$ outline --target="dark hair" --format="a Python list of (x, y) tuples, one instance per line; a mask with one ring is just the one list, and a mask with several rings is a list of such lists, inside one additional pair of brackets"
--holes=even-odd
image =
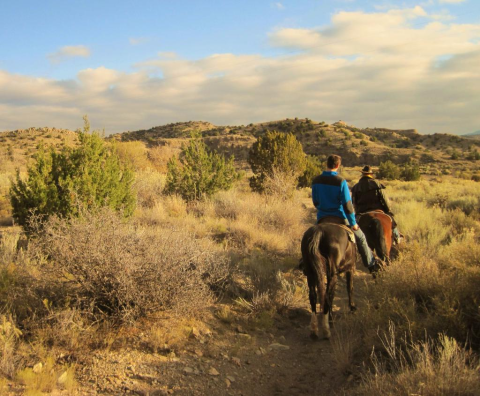
[(330, 169), (334, 169), (338, 167), (341, 163), (341, 156), (337, 155), (330, 155), (327, 159), (327, 167)]

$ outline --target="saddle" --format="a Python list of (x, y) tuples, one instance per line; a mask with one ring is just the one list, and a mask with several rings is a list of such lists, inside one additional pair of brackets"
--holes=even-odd
[(379, 213), (383, 214), (389, 218), (393, 225), (395, 222), (393, 218), (388, 214), (383, 211), (384, 210), (377, 209), (375, 210), (373, 210), (362, 213), (358, 213), (357, 216), (357, 221), (364, 215), (370, 213)]
[(339, 217), (333, 216), (327, 216), (318, 220), (317, 224), (329, 224), (336, 225), (342, 228), (347, 231), (347, 233), (349, 240), (355, 244), (356, 243), (355, 236), (353, 232), (346, 224), (346, 220)]

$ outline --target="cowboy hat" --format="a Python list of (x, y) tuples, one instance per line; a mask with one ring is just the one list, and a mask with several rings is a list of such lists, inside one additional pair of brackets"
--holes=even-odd
[(372, 168), (368, 165), (367, 165), (360, 171), (364, 174), (373, 174), (373, 172)]

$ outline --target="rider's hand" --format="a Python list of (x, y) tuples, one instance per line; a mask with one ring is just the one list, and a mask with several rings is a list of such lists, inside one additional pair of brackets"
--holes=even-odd
[(352, 230), (355, 231), (359, 229), (359, 228), (358, 224), (354, 224), (356, 225), (352, 226)]

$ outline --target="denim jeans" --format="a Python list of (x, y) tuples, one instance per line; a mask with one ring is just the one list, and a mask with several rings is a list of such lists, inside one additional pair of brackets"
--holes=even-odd
[(375, 263), (375, 258), (372, 252), (367, 243), (365, 235), (360, 228), (356, 231), (352, 230), (355, 236), (357, 247), (362, 259), (363, 264), (367, 268), (371, 266)]
[(401, 236), (400, 235), (400, 234), (397, 227), (393, 228), (392, 232), (394, 236), (394, 240), (399, 241)]

